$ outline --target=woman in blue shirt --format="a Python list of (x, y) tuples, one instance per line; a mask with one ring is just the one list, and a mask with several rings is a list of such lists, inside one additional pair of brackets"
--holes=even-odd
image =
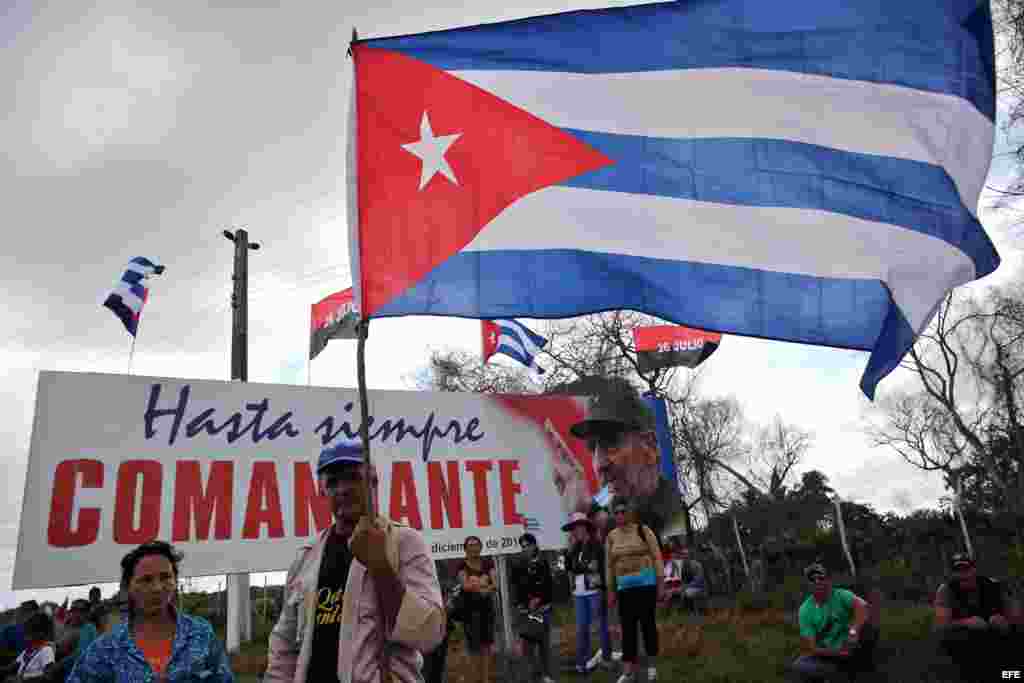
[(153, 681), (174, 682), (233, 683), (234, 678), (222, 645), (207, 620), (178, 613), (174, 606), (177, 593), (178, 570), (182, 555), (166, 542), (154, 541), (139, 546), (122, 559), (122, 590), (127, 594), (129, 610), (127, 619), (96, 640), (80, 658), (68, 679), (69, 683), (148, 683)]

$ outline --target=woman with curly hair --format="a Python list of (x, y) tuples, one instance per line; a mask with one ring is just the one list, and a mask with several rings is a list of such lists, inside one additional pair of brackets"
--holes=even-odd
[(183, 556), (165, 541), (154, 541), (138, 546), (121, 560), (122, 575), (121, 588), (127, 599), (126, 619), (98, 638), (80, 658), (68, 679), (69, 683), (140, 683), (144, 681), (199, 680), (209, 683), (233, 683), (234, 678), (222, 645), (206, 620), (179, 613), (175, 607), (179, 566)]

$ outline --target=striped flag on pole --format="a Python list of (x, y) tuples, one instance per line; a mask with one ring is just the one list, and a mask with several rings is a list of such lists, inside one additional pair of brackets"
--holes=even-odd
[(547, 343), (547, 339), (535, 333), (517, 321), (510, 319), (501, 319), (492, 321), (482, 320), (482, 338), (483, 358), (484, 364), (495, 354), (500, 353), (513, 359), (542, 375), (545, 371), (536, 364), (536, 356)]
[(135, 337), (143, 306), (148, 297), (148, 288), (143, 282), (151, 276), (162, 274), (165, 268), (163, 265), (157, 265), (143, 257), (135, 257), (130, 261), (119, 281), (102, 305), (111, 310), (121, 321), (130, 335)]
[(356, 303), (367, 318), (421, 315), (555, 319), (626, 308), (706, 331), (870, 352), (860, 386), (867, 396), (902, 360), (949, 290), (994, 272), (1000, 259), (978, 218), (978, 203), (993, 154), (997, 89), (991, 7), (989, 0), (820, 0), (813, 2), (702, 0), (578, 11), (426, 33), (355, 41), (351, 47), (355, 74), (350, 136), (351, 234)]

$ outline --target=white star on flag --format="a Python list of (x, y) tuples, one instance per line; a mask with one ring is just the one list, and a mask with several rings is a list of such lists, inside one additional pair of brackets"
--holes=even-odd
[(422, 163), (419, 189), (422, 190), (439, 171), (454, 184), (458, 185), (458, 181), (453, 171), (444, 156), (450, 146), (463, 134), (459, 133), (435, 137), (429, 120), (428, 113), (424, 111), (420, 127), (421, 139), (416, 142), (402, 145), (403, 149), (413, 154), (421, 159)]

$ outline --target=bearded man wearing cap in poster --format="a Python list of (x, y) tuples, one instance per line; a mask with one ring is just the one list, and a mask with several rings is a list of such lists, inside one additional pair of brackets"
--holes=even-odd
[[(595, 466), (603, 486), (607, 486), (612, 497), (633, 501), (639, 523), (651, 529), (662, 545), (667, 538), (685, 533), (685, 511), (677, 482), (666, 478), (661, 471), (654, 413), (630, 383), (622, 378), (608, 378), (591, 385), (596, 391), (588, 400), (586, 418), (569, 428), (573, 436), (584, 440), (593, 454)], [(614, 525), (614, 518), (608, 521)]]
[(597, 540), (593, 523), (585, 514), (577, 512), (570, 515), (568, 523), (561, 528), (570, 535), (570, 542), (566, 557), (566, 568), (572, 577), (576, 624), (576, 672), (586, 674), (591, 658), (591, 626), (596, 616), (598, 621), (601, 644), (601, 660), (606, 667), (613, 661), (606, 600), (605, 555), (603, 544)]
[(990, 665), (997, 668), (1010, 663), (1009, 658), (1016, 653), (1015, 665), (1024, 661), (1019, 652), (1013, 653), (1014, 622), (1020, 621), (1018, 611), (999, 581), (978, 574), (975, 560), (967, 554), (954, 554), (950, 564), (951, 575), (949, 580), (938, 588), (934, 602), (935, 618), (935, 629), (939, 637), (940, 649), (949, 655), (960, 670), (962, 678), (979, 677), (981, 667)]
[(271, 634), (267, 670), (264, 680), (270, 683), (421, 683), (422, 652), (430, 652), (443, 640), (446, 624), (440, 586), (427, 544), (418, 531), (377, 516), (371, 524), (367, 486), (377, 489), (376, 471), (365, 463), (361, 441), (345, 440), (320, 452), (317, 469), (320, 494), (329, 497), (335, 523), (321, 533), (314, 545), (303, 548), (288, 571), (282, 613)]

